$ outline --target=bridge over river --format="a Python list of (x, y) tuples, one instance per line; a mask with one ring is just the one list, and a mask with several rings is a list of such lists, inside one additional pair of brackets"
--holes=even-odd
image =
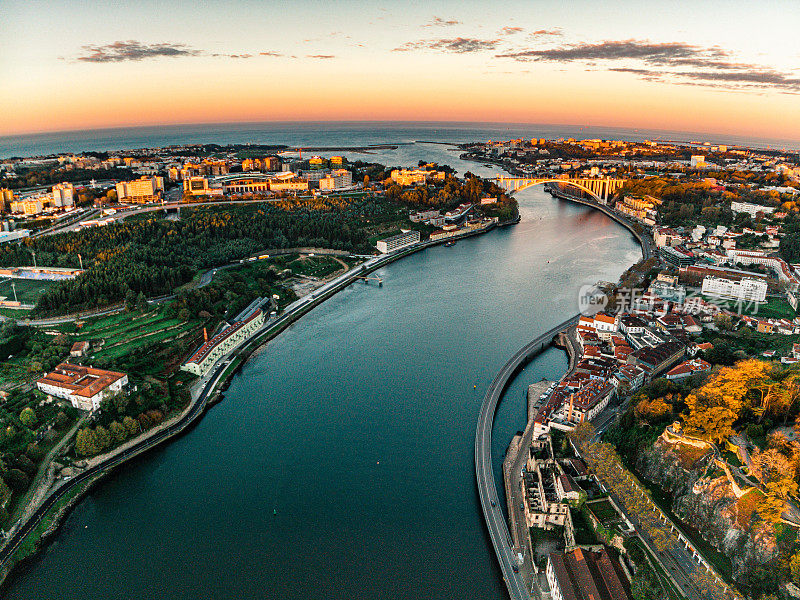
[(511, 192), (518, 191), (533, 186), (545, 183), (557, 183), (576, 187), (586, 192), (599, 202), (605, 203), (613, 194), (623, 186), (625, 179), (617, 178), (583, 178), (535, 177), (531, 178), (519, 177), (507, 177), (499, 175), (492, 180), (498, 185)]

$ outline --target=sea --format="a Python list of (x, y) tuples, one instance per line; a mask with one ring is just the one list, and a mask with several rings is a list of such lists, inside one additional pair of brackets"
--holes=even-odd
[(15, 157), (31, 157), (87, 151), (109, 151), (191, 144), (252, 144), (285, 145), (298, 148), (313, 146), (336, 147), (350, 147), (380, 144), (411, 144), (422, 141), (452, 144), (476, 141), (540, 138), (620, 139), (633, 141), (654, 140), (717, 144), (774, 149), (800, 150), (800, 141), (767, 139), (707, 133), (569, 125), (517, 123), (431, 122), (260, 122), (249, 123), (199, 124), (116, 128), (94, 130), (68, 131), (8, 136), (0, 136), (0, 159)]

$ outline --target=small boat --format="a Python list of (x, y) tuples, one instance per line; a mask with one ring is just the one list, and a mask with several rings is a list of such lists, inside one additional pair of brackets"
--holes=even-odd
[(277, 515), (277, 509), (275, 509), (274, 508), (273, 513), (274, 516)]
[(449, 241), (444, 244), (445, 247), (450, 247), (455, 245), (457, 243), (454, 241)]

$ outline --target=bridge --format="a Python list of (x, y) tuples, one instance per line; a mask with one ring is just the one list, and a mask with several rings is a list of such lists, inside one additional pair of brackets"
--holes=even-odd
[(491, 180), (511, 193), (532, 186), (551, 182), (574, 186), (588, 193), (599, 202), (605, 203), (611, 195), (623, 186), (624, 180), (620, 178), (573, 178), (541, 177), (535, 178), (507, 177), (499, 175)]
[(562, 323), (541, 334), (514, 354), (498, 373), (487, 390), (480, 410), (474, 447), (476, 474), (478, 491), (485, 520), (510, 596), (512, 600), (530, 600), (531, 594), (520, 572), (512, 567), (518, 564), (507, 524), (498, 499), (491, 454), (491, 440), (494, 416), (500, 399), (512, 376), (534, 356), (549, 346), (557, 334), (578, 323), (580, 315), (575, 315)]

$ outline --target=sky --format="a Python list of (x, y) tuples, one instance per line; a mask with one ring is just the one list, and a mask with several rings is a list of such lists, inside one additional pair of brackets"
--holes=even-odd
[(457, 121), (541, 123), (674, 130), (800, 140), (800, 10), (796, 1), (634, 1), (596, 2), (429, 0), (424, 2), (323, 0), (263, 1), (95, 1), (0, 0), (0, 135), (159, 124), (326, 120), (345, 121)]

